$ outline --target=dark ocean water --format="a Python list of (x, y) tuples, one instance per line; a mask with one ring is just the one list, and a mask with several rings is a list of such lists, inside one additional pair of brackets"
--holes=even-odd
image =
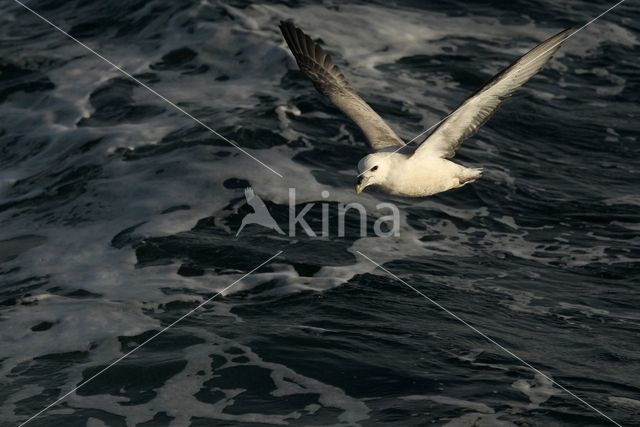
[[(536, 43), (566, 27), (582, 25), (614, 4), (601, 1), (390, 2), (298, 2), (264, 3), (201, 1), (27, 1), (29, 6), (276, 170), (280, 178), (10, 0), (0, 6), (0, 427), (18, 425), (276, 253), (283, 254), (29, 423), (33, 426), (470, 426), (604, 426), (612, 423), (361, 257), (358, 250), (471, 324), (622, 425), (640, 425), (640, 195), (639, 191), (640, 5), (630, 0), (574, 36), (541, 73), (509, 100), (481, 131), (463, 144), (455, 160), (485, 169), (484, 177), (473, 185), (425, 199), (407, 200), (372, 191), (354, 195), (355, 165), (367, 152), (360, 132), (337, 110), (323, 100), (297, 68), (278, 31), (278, 20), (290, 18), (323, 43), (355, 87), (407, 141), (436, 122), (490, 77)], [(358, 217), (347, 216), (345, 237), (287, 237), (253, 224), (234, 237), (244, 215), (251, 212), (242, 190), (251, 185), (286, 231), (289, 188), (295, 188), (298, 207), (317, 202), (307, 218), (316, 231), (322, 222), (321, 202), (330, 209), (332, 228), (338, 203), (357, 201), (366, 206), (368, 232), (379, 215), (377, 203), (394, 202), (401, 211), (400, 237), (358, 237)]]

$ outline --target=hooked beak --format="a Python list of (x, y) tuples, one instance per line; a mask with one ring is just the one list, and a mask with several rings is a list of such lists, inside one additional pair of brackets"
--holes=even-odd
[(356, 184), (355, 189), (356, 194), (360, 194), (367, 186), (368, 182), (371, 178), (366, 176), (362, 175), (360, 176), (359, 176)]

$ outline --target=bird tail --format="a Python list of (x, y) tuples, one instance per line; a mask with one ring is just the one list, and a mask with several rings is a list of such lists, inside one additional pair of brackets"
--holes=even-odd
[(481, 178), (481, 177), (483, 173), (483, 168), (474, 168), (473, 167), (472, 172), (474, 172), (473, 178), (473, 182), (474, 181), (478, 179)]
[(467, 172), (463, 178), (460, 178), (460, 186), (463, 186), (470, 183), (474, 182), (480, 178), (482, 176), (483, 170), (482, 168), (467, 168), (466, 171)]

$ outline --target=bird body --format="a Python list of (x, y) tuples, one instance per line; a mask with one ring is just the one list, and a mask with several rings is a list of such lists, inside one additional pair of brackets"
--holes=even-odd
[(358, 164), (358, 178), (355, 189), (358, 194), (367, 187), (373, 185), (390, 194), (409, 197), (424, 197), (460, 187), (477, 180), (482, 175), (482, 169), (465, 167), (449, 160), (460, 146), (463, 141), (475, 133), (496, 111), (504, 99), (510, 96), (543, 67), (571, 34), (570, 29), (566, 29), (539, 44), (491, 79), (444, 119), (439, 124), (413, 152), (407, 149), (405, 144), (386, 123), (354, 90), (326, 52), (314, 41), (290, 21), (281, 21), (280, 29), (301, 70), (308, 76), (316, 89), (327, 97), (362, 130), (369, 145), (375, 152), (363, 158)]
[(423, 197), (428, 196), (463, 186), (480, 178), (482, 169), (468, 168), (443, 158), (432, 156), (424, 159), (398, 152), (383, 152), (371, 154), (362, 159), (357, 169), (366, 171), (376, 166), (375, 174), (359, 176), (358, 187), (363, 188), (370, 185), (375, 185), (385, 192), (394, 195), (406, 197)]
[(474, 181), (481, 177), (482, 169), (469, 168), (448, 160), (436, 157), (433, 157), (426, 160), (417, 161), (414, 157), (407, 160), (408, 164), (405, 170), (409, 171), (402, 174), (402, 178), (398, 178), (398, 182), (392, 181), (389, 186), (395, 189), (392, 194), (410, 197), (424, 197), (461, 187)]

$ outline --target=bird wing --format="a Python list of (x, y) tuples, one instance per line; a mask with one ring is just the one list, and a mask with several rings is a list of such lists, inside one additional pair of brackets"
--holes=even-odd
[(505, 69), (495, 76), (476, 92), (468, 98), (453, 112), (442, 121), (439, 125), (424, 141), (416, 150), (415, 155), (424, 156), (434, 156), (446, 158), (452, 157), (463, 141), (472, 135), (490, 118), (500, 105), (503, 100), (510, 96), (542, 68), (570, 35), (572, 29), (566, 29), (543, 42), (518, 59)]
[(404, 146), (403, 142), (378, 114), (361, 98), (357, 94), (350, 86), (343, 75), (327, 53), (307, 35), (290, 21), (281, 21), (280, 28), (285, 40), (293, 54), (299, 67), (310, 79), (317, 90), (328, 97), (332, 103), (353, 121), (363, 132), (371, 149), (378, 150), (390, 146)]

